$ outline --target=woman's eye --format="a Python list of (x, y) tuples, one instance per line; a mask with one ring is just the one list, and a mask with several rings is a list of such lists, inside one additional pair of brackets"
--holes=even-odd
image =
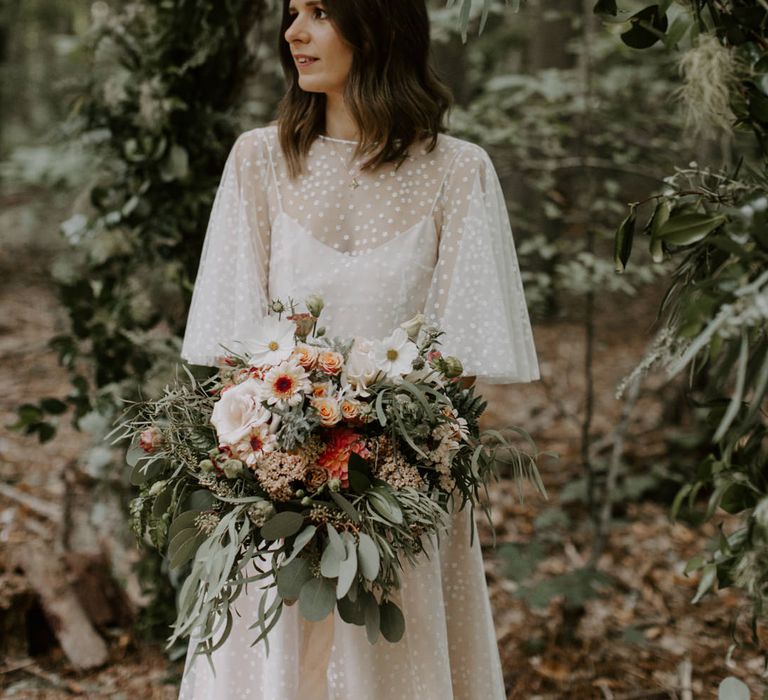
[[(319, 19), (326, 19), (328, 18), (327, 11), (323, 9), (315, 7), (315, 17)], [(323, 15), (318, 17), (317, 13), (322, 13), (320, 14)]]

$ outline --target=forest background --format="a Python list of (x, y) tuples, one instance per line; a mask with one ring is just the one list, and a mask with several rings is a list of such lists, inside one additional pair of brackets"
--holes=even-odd
[[(498, 546), (481, 530), (509, 698), (761, 697), (766, 639), (763, 605), (768, 570), (765, 394), (768, 381), (765, 126), (768, 116), (765, 7), (763, 2), (663, 2), (658, 5), (566, 0), (473, 3), (430, 1), (436, 66), (457, 97), (450, 132), (481, 144), (492, 156), (507, 196), (542, 368), (542, 381), (529, 385), (481, 388), (489, 400), (486, 426), (521, 425), (560, 459), (541, 463), (548, 501), (529, 493), (521, 504), (506, 477), (491, 489)], [(175, 697), (185, 649), (162, 650), (178, 578), (151, 550), (138, 550), (125, 524), (133, 486), (121, 451), (103, 442), (122, 397), (159, 391), (173, 375), (207, 216), (226, 153), (237, 133), (269, 121), (284, 84), (276, 56), (277, 12), (269, 2), (80, 2), (73, 0), (5, 0), (0, 21), (2, 220), (0, 231), (0, 374), (2, 381), (0, 451), (0, 686), (8, 697)], [(629, 259), (633, 229), (646, 233), (649, 245)]]

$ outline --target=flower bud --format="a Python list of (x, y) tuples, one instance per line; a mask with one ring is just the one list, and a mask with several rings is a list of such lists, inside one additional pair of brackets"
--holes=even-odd
[(425, 362), (423, 358), (419, 356), (420, 357), (418, 357), (412, 361), (412, 366), (414, 370), (418, 370), (422, 369), (425, 365)]
[(326, 327), (318, 327), (315, 332), (315, 336), (318, 337), (325, 335), (326, 331)]
[(305, 301), (306, 306), (308, 310), (315, 318), (319, 317), (321, 312), (324, 307), (324, 301), (322, 297), (317, 294), (313, 294), (308, 297)]
[(209, 473), (214, 470), (214, 466), (213, 462), (209, 459), (201, 460), (198, 465), (199, 469), (205, 473)]
[(305, 496), (305, 492), (303, 489), (299, 489), (295, 491), (295, 496), (300, 498)]
[(304, 496), (301, 500), (301, 505), (304, 506), (309, 506), (312, 504), (312, 500), (309, 496)]
[(341, 480), (337, 478), (333, 478), (328, 481), (327, 485), (330, 491), (337, 492), (341, 489)]
[(463, 366), (460, 360), (453, 356), (449, 356), (442, 359), (442, 370), (444, 375), (449, 378), (453, 378), (461, 376), (463, 372)]
[(140, 433), (139, 443), (141, 447), (145, 452), (150, 454), (156, 451), (163, 441), (162, 433), (155, 426), (151, 426)]
[(269, 501), (258, 501), (248, 508), (248, 515), (255, 526), (260, 527), (276, 513), (275, 508)]
[(285, 311), (285, 307), (283, 303), (278, 299), (272, 301), (270, 306), (271, 310), (275, 313), (282, 313)]
[(237, 478), (243, 472), (243, 465), (241, 461), (237, 459), (227, 459), (222, 466), (225, 476), (229, 479)]
[(414, 317), (400, 325), (407, 333), (410, 340), (414, 342), (418, 335), (419, 331), (427, 319), (422, 313), (418, 313)]

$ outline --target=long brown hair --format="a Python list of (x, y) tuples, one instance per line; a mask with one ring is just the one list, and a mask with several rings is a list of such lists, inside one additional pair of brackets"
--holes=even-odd
[[(324, 6), (336, 29), (353, 50), (352, 66), (345, 86), (344, 98), (361, 136), (354, 156), (372, 155), (361, 167), (367, 170), (392, 161), (398, 168), (408, 155), (408, 148), (415, 142), (429, 138), (428, 152), (435, 148), (438, 133), (446, 131), (442, 120), (454, 102), (450, 90), (438, 77), (430, 63), (430, 27), (425, 0), (324, 0)], [(298, 71), (284, 35), (293, 20), (288, 11), (290, 0), (283, 0), (283, 14), (279, 38), (279, 55), (289, 86), (277, 109), (280, 145), (286, 158), (291, 179), (302, 172), (304, 159), (312, 143), (325, 129), (326, 94), (303, 91), (298, 84)]]

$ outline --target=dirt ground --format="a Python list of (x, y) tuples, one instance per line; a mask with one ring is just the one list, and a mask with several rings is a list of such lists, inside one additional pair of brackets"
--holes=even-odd
[[(540, 449), (560, 453), (559, 461), (542, 463), (542, 475), (550, 497), (546, 501), (527, 488), (525, 502), (520, 504), (508, 479), (493, 486), (492, 497), (499, 550), (492, 551), (488, 527), (481, 525), (490, 591), (509, 698), (528, 700), (570, 698), (716, 698), (718, 682), (732, 674), (749, 684), (753, 698), (759, 698), (765, 686), (759, 649), (738, 648), (727, 662), (731, 619), (746, 606), (742, 595), (727, 589), (691, 604), (699, 578), (682, 574), (687, 559), (701, 551), (716, 529), (712, 523), (694, 528), (668, 520), (666, 505), (650, 500), (631, 501), (618, 513), (598, 565), (615, 583), (599, 587), (600, 595), (586, 602), (584, 615), (574, 615), (560, 595), (541, 608), (531, 608), (518, 597), (521, 584), (502, 574), (507, 563), (497, 554), (506, 542), (519, 545), (524, 552), (538, 534), (534, 521), (541, 514), (566, 512), (569, 520), (531, 576), (534, 583), (581, 566), (589, 558), (592, 532), (584, 506), (572, 503), (558, 509), (560, 493), (580, 475), (579, 441), (583, 399), (583, 330), (576, 322), (558, 321), (535, 327), (543, 381), (527, 385), (482, 388), (490, 402), (485, 425), (521, 424), (533, 434)], [(66, 327), (45, 269), (54, 251), (3, 234), (0, 250), (0, 474), (2, 481), (53, 503), (63, 494), (62, 473), (68, 461), (76, 459), (87, 439), (64, 422), (56, 439), (44, 445), (7, 429), (18, 403), (45, 395), (64, 395), (68, 389), (66, 376), (45, 344), (49, 337)], [(168, 662), (161, 649), (140, 644), (129, 629), (109, 630), (110, 661), (102, 669), (82, 675), (74, 671), (56, 647), (41, 654), (0, 658), (0, 687), (7, 698), (176, 698), (182, 661)], [(615, 382), (634, 366), (648, 339), (653, 304), (621, 303), (621, 313), (601, 314), (595, 358), (596, 405), (593, 432), (598, 438), (612, 431), (622, 406), (614, 397)], [(659, 391), (642, 396), (631, 418), (627, 449), (634, 463), (651, 466), (663, 458), (665, 447), (657, 427), (663, 416)], [(8, 539), (8, 520), (25, 516), (24, 507), (0, 495), (0, 548)], [(747, 639), (747, 618), (743, 613), (736, 630)], [(725, 519), (726, 529), (736, 522)]]

